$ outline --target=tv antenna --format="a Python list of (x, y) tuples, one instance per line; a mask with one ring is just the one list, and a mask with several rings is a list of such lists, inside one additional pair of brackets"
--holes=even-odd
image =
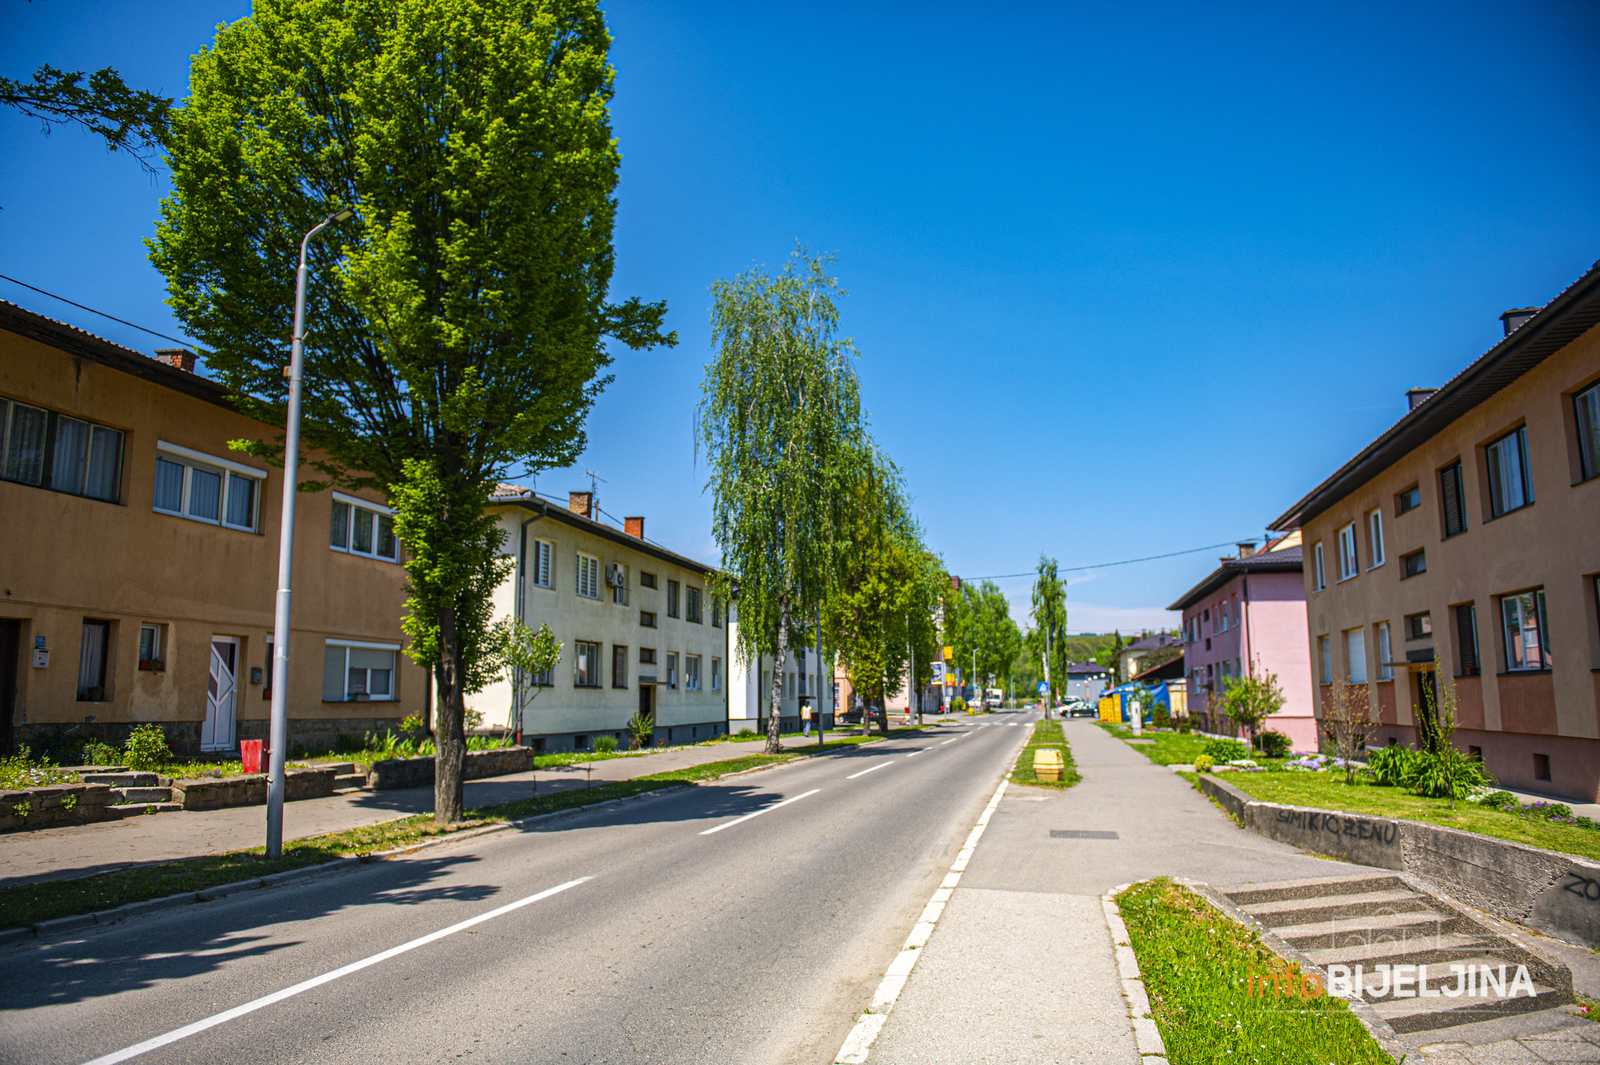
[(600, 520), (600, 511), (598, 500), (597, 483), (610, 483), (593, 471), (585, 466), (584, 472), (590, 478), (591, 492), (591, 506), (594, 512), (593, 516), (596, 521)]

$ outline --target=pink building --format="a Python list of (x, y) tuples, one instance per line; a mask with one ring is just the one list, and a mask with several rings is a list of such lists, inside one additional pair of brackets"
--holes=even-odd
[(1239, 557), (1221, 559), (1220, 566), (1168, 608), (1182, 613), (1189, 712), (1205, 731), (1232, 733), (1238, 731), (1219, 709), (1226, 679), (1245, 675), (1253, 661), (1257, 670), (1275, 674), (1287, 700), (1280, 713), (1267, 719), (1260, 731), (1274, 730), (1288, 735), (1296, 751), (1315, 751), (1318, 747), (1300, 538), (1295, 531), (1254, 552), (1250, 544), (1241, 544)]

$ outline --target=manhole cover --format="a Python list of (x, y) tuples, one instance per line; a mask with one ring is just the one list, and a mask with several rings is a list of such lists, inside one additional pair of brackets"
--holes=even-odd
[(1070, 830), (1050, 830), (1050, 837), (1064, 839), (1100, 839), (1115, 840), (1119, 839), (1118, 834), (1114, 831)]

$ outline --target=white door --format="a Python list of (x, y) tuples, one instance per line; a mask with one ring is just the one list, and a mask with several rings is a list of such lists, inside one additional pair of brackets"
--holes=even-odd
[(235, 745), (236, 673), (238, 647), (238, 639), (214, 636), (211, 647), (206, 716), (202, 727), (201, 748), (207, 751), (232, 750)]

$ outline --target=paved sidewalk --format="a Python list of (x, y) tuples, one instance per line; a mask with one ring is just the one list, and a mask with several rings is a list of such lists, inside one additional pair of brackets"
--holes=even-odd
[[(213, 811), (186, 811), (0, 835), (0, 886), (78, 877), (129, 867), (259, 846), (265, 839), (265, 806), (246, 806)], [(749, 741), (690, 747), (635, 757), (609, 759), (589, 763), (593, 776), (582, 764), (469, 782), (464, 787), (468, 808), (532, 797), (536, 780), (539, 794), (623, 780), (761, 753), (761, 741)], [(284, 836), (289, 840), (366, 826), (434, 809), (432, 785), (417, 788), (354, 792), (284, 804)], [(816, 737), (787, 736), (782, 741), (786, 750), (816, 746)], [(833, 730), (830, 737), (857, 735), (856, 730)]]
[[(1129, 1028), (1111, 941), (1098, 896), (1116, 886), (1158, 875), (1189, 877), (1222, 886), (1358, 871), (1358, 867), (1316, 858), (1237, 827), (1184, 781), (1088, 721), (1067, 721), (1064, 728), (1084, 781), (1066, 792), (1011, 786), (1001, 802), (867, 1060), (872, 1065), (1134, 1065), (1141, 1061)], [(1115, 831), (1117, 839), (1053, 838), (1051, 830)]]

